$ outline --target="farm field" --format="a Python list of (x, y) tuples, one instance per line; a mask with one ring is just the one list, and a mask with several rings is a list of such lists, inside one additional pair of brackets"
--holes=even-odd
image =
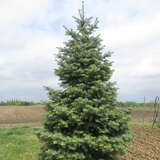
[[(42, 105), (34, 105), (32, 106), (0, 106), (0, 128), (10, 127), (14, 127), (31, 126), (41, 126), (45, 119), (45, 113), (44, 106)], [(152, 120), (154, 109), (155, 108), (151, 108), (145, 107), (147, 108), (135, 108), (132, 112), (132, 122), (141, 122), (143, 121), (143, 117), (145, 122), (151, 122)]]
[(132, 127), (133, 132), (135, 133), (135, 137), (134, 139), (129, 145), (131, 148), (126, 156), (125, 156), (119, 159), (122, 160), (160, 160), (160, 129), (153, 129), (153, 130), (150, 128), (145, 128), (138, 126), (140, 127)]
[(36, 105), (32, 106), (0, 106), (0, 128), (12, 127), (33, 126), (41, 126), (41, 125), (45, 118), (44, 117), (45, 112), (44, 107), (43, 105), (39, 105), (35, 106)]
[[(37, 106), (8, 106), (0, 107), (0, 146), (0, 159), (3, 160), (38, 160), (38, 152), (40, 147), (40, 143), (36, 135), (36, 131), (42, 129), (42, 124), (45, 119), (44, 115), (45, 115), (44, 105), (39, 105)], [(137, 108), (132, 111), (132, 121), (131, 123), (132, 129), (136, 136), (132, 142), (128, 144), (131, 148), (127, 155), (120, 158), (119, 160), (160, 160), (160, 129), (151, 129), (151, 123), (153, 112), (153, 108)], [(145, 121), (144, 126), (142, 125), (143, 117)], [(27, 125), (29, 127), (23, 127)], [(13, 127), (19, 127), (17, 128), (11, 128)]]
[(0, 160), (38, 160), (38, 155), (37, 153), (40, 149), (40, 143), (37, 137), (36, 136), (36, 131), (39, 130), (40, 130), (40, 128), (26, 127), (21, 127), (17, 128), (6, 128), (0, 129)]

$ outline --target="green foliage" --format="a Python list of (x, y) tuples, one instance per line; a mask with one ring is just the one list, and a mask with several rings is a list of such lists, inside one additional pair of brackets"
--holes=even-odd
[(156, 127), (160, 128), (160, 120), (157, 120), (156, 125)]
[(7, 100), (6, 102), (2, 101), (0, 102), (0, 106), (7, 106), (12, 105), (21, 106), (25, 106), (32, 105), (36, 104), (36, 103), (29, 101), (22, 101), (13, 99), (11, 100)]
[(98, 20), (92, 23), (92, 18), (86, 18), (83, 13), (80, 12), (80, 18), (73, 17), (77, 24), (77, 30), (67, 29), (66, 27), (66, 33), (70, 38), (65, 44), (64, 48), (59, 48), (59, 54), (57, 55), (58, 67), (54, 73), (60, 78), (62, 90), (56, 90), (46, 87), (50, 99), (46, 105), (46, 109), (48, 112), (46, 116), (47, 119), (44, 125), (44, 131), (39, 133), (38, 136), (43, 144), (40, 155), (40, 160), (109, 160), (114, 159), (115, 155), (125, 153), (127, 150), (126, 142), (128, 142), (133, 138), (128, 124), (130, 117), (128, 116), (130, 111), (128, 109), (120, 110), (116, 108), (117, 103), (116, 102), (117, 90), (114, 83), (110, 81), (113, 70), (111, 69), (112, 63), (109, 59), (111, 52), (104, 53), (104, 48), (101, 44), (101, 40), (99, 36), (95, 36), (94, 32), (97, 27)]
[(140, 103), (129, 101), (125, 102), (117, 102), (117, 106), (120, 107), (122, 107), (127, 108), (127, 107), (131, 108), (144, 107), (154, 107), (154, 102), (148, 102), (144, 104), (145, 103)]

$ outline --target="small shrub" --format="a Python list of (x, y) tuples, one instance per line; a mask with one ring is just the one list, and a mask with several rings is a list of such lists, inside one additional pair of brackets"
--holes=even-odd
[(159, 129), (160, 127), (160, 121), (159, 119), (156, 123), (156, 125)]

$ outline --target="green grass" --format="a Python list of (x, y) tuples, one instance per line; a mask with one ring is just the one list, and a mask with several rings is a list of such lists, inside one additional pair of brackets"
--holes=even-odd
[(124, 107), (129, 107), (133, 108), (144, 107), (153, 108), (154, 106), (154, 102), (148, 102), (144, 104), (145, 103), (140, 103), (129, 101), (125, 102), (117, 102), (117, 106)]
[(23, 106), (33, 105), (37, 104), (31, 101), (27, 101), (13, 100), (7, 100), (6, 102), (2, 101), (0, 102), (0, 106), (6, 106), (4, 105), (8, 106), (10, 105)]
[[(152, 122), (143, 122), (145, 123), (141, 122), (130, 122), (130, 126), (142, 127), (147, 128), (152, 128)], [(160, 129), (160, 123), (159, 125), (160, 121), (157, 121), (154, 126), (153, 129)]]
[(130, 126), (142, 127), (147, 128), (151, 128), (152, 126), (152, 122), (144, 122), (144, 125), (143, 122), (130, 122)]
[(40, 130), (41, 128), (26, 127), (22, 127), (20, 128), (16, 128), (0, 129), (0, 160), (38, 160), (38, 154), (41, 145), (36, 135), (36, 131)]
[(0, 101), (0, 106), (23, 106), (36, 105), (40, 104), (44, 105), (47, 101), (42, 101), (38, 102), (28, 101), (19, 100), (15, 99), (11, 99), (11, 100), (4, 101)]

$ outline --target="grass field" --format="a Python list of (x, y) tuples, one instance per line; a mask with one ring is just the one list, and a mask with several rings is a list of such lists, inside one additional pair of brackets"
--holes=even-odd
[(0, 160), (36, 160), (38, 159), (38, 155), (37, 152), (39, 151), (40, 147), (40, 143), (38, 139), (35, 134), (37, 130), (40, 130), (40, 128), (23, 127), (21, 128), (8, 128), (0, 129)]

